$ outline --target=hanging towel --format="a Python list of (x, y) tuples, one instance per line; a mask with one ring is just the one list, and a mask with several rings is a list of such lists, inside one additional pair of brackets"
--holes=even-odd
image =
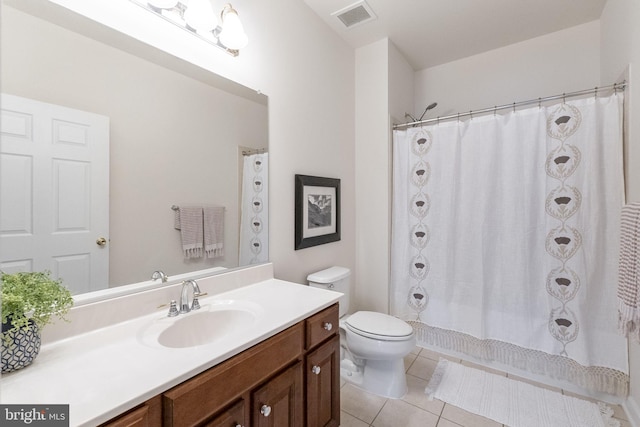
[(619, 262), (618, 288), (617, 292), (618, 302), (618, 327), (626, 337), (634, 337), (636, 341), (640, 342), (640, 201), (623, 206), (621, 214), (621, 238)]
[(222, 257), (224, 254), (223, 250), (224, 238), (224, 207), (204, 207), (204, 248), (206, 258), (213, 258)]
[(199, 258), (203, 257), (203, 207), (180, 207), (175, 211), (174, 228), (181, 231), (182, 246), (184, 258)]

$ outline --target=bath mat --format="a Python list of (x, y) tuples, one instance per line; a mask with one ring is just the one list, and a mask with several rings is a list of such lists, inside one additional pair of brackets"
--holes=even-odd
[(523, 382), (464, 366), (457, 363), (441, 359), (426, 389), (429, 398), (436, 398), (467, 411), (496, 421), (510, 427), (619, 427), (619, 421), (611, 418), (613, 411), (607, 406), (568, 396)]

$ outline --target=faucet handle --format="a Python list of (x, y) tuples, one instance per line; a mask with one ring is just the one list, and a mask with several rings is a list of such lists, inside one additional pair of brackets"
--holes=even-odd
[(173, 317), (178, 316), (179, 313), (177, 308), (177, 304), (176, 300), (172, 300), (171, 299), (169, 312), (167, 316), (169, 317)]
[(198, 297), (207, 295), (207, 293), (204, 293), (194, 292), (193, 300), (192, 303), (191, 310), (196, 310), (201, 308), (200, 304), (199, 303)]

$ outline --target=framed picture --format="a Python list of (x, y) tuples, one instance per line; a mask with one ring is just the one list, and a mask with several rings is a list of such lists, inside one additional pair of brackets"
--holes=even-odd
[(295, 249), (297, 250), (340, 240), (340, 180), (336, 179), (303, 175), (295, 175)]

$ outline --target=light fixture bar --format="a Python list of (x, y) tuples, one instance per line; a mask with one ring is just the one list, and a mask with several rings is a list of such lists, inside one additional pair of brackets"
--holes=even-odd
[(219, 40), (219, 35), (222, 27), (218, 26), (213, 30), (203, 34), (188, 26), (188, 25), (184, 19), (184, 13), (186, 9), (186, 5), (179, 1), (172, 9), (164, 9), (151, 6), (147, 1), (141, 0), (129, 0), (133, 3), (147, 10), (195, 36), (205, 41), (235, 57), (239, 55), (239, 50), (227, 48)]

